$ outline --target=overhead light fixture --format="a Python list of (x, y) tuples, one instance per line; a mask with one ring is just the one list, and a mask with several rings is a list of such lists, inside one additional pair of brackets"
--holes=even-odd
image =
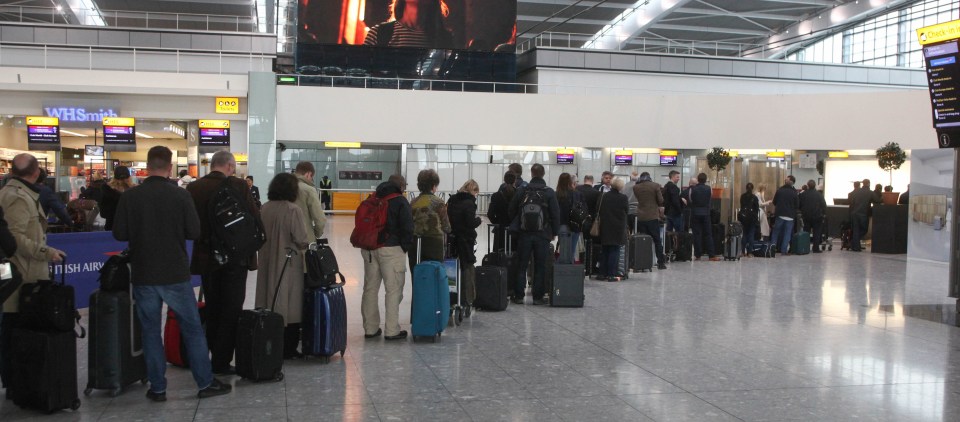
[(55, 7), (58, 12), (62, 12), (63, 8), (62, 5), (56, 5), (56, 7)]
[(828, 154), (828, 158), (849, 158), (849, 153), (846, 151), (829, 151)]
[(88, 135), (83, 134), (70, 131), (62, 129), (60, 129), (61, 134), (65, 134), (78, 137), (88, 137)]
[(325, 141), (323, 145), (327, 148), (361, 148), (361, 142), (347, 142), (329, 141)]
[(140, 132), (136, 132), (136, 136), (145, 138), (149, 139), (153, 139), (154, 137)]

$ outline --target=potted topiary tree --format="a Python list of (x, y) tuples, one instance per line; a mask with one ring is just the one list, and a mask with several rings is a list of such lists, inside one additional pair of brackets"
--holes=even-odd
[[(890, 142), (875, 151), (879, 167), (888, 172), (890, 181), (889, 185), (892, 186), (892, 171), (899, 169), (906, 160), (906, 154), (896, 142)], [(889, 205), (896, 205), (899, 194), (898, 192), (883, 192), (883, 203)]]
[(719, 186), (719, 175), (729, 164), (732, 159), (728, 150), (726, 150), (721, 147), (714, 147), (706, 156), (708, 167), (716, 172), (716, 176), (714, 180), (714, 186), (712, 190), (712, 194), (713, 198), (722, 198), (723, 188)]

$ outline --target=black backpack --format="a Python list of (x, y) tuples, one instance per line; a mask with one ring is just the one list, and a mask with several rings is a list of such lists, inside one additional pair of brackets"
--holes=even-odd
[(582, 232), (584, 227), (586, 226), (585, 222), (590, 218), (589, 212), (586, 207), (584, 201), (576, 201), (571, 196), (570, 200), (573, 201), (571, 207), (568, 217), (568, 221), (567, 223), (571, 230), (578, 232)]
[(304, 278), (304, 285), (308, 288), (328, 288), (345, 284), (345, 276), (340, 272), (336, 257), (332, 249), (329, 245), (326, 239), (317, 239), (316, 243), (311, 245), (304, 254), (307, 268), (307, 277)]
[(223, 265), (229, 262), (239, 264), (250, 257), (259, 250), (266, 240), (265, 233), (261, 220), (252, 213), (242, 195), (238, 190), (230, 186), (231, 177), (227, 177), (209, 200), (208, 207), (208, 216), (211, 227), (211, 248), (214, 258), (219, 265)]
[(525, 191), (525, 195), (521, 203), (520, 230), (527, 232), (540, 232), (544, 230), (546, 226), (546, 202), (545, 195), (542, 189), (536, 188), (532, 188), (528, 186)]
[(119, 254), (111, 256), (108, 258), (99, 272), (99, 282), (101, 291), (128, 291), (131, 283), (131, 276), (129, 250), (125, 250)]

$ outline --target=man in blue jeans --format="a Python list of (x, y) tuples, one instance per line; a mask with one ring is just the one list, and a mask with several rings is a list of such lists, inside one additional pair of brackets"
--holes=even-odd
[(159, 402), (166, 401), (165, 355), (161, 335), (162, 303), (166, 303), (177, 316), (191, 371), (199, 389), (198, 397), (203, 398), (230, 393), (231, 387), (213, 377), (207, 344), (201, 324), (192, 286), (185, 241), (200, 237), (200, 221), (189, 193), (169, 181), (172, 170), (172, 153), (167, 147), (157, 146), (149, 150), (147, 160), (149, 177), (140, 185), (129, 190), (122, 195), (115, 216), (113, 234), (117, 240), (128, 241), (132, 271), (131, 280), (137, 313), (141, 323), (143, 348), (147, 366), (147, 374), (150, 385), (146, 395), (148, 399)]
[[(514, 196), (508, 209), (512, 221), (511, 230), (519, 233), (517, 253), (518, 265), (517, 278), (514, 282), (514, 290), (513, 303), (524, 304), (527, 268), (532, 254), (534, 261), (534, 271), (532, 295), (534, 305), (544, 305), (545, 282), (547, 259), (553, 259), (548, 254), (548, 246), (560, 229), (560, 210), (555, 191), (547, 186), (544, 180), (545, 168), (540, 164), (534, 164), (531, 168), (531, 179), (526, 187), (519, 188)], [(538, 219), (539, 214), (539, 226), (533, 222)]]
[(771, 236), (771, 243), (776, 246), (781, 254), (789, 255), (788, 250), (792, 236), (799, 203), (798, 194), (794, 187), (795, 179), (792, 175), (787, 177), (783, 186), (778, 189), (774, 197), (773, 202), (775, 209), (775, 222)]

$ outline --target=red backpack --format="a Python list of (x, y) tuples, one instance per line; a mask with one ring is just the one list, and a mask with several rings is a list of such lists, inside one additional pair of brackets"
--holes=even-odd
[(354, 247), (369, 250), (374, 250), (383, 246), (386, 239), (385, 229), (387, 224), (387, 214), (390, 200), (401, 195), (397, 193), (393, 193), (381, 198), (373, 194), (363, 201), (357, 209), (355, 217), (355, 227), (350, 238), (351, 243)]

